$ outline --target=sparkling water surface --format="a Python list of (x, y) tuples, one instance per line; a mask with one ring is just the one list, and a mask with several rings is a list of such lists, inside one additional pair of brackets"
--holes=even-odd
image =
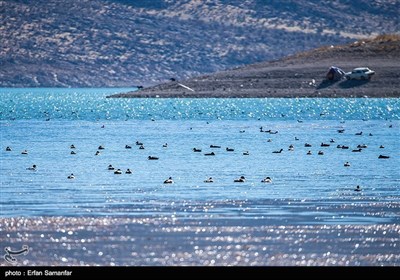
[[(275, 222), (334, 224), (345, 223), (360, 224), (399, 222), (400, 173), (399, 169), (400, 103), (398, 99), (169, 99), (117, 99), (105, 98), (110, 94), (129, 91), (130, 89), (11, 89), (2, 88), (0, 92), (1, 166), (1, 216), (134, 216), (230, 219), (252, 218)], [(110, 164), (121, 169), (123, 174), (116, 174), (106, 169)], [(247, 180), (241, 184), (233, 181), (244, 175)], [(272, 183), (261, 183), (266, 176), (272, 177)], [(174, 184), (162, 184), (169, 177), (173, 178)], [(145, 148), (140, 150), (135, 141), (143, 142)], [(361, 152), (352, 152), (360, 145), (365, 145)], [(38, 166), (36, 171), (26, 169), (34, 164)], [(215, 178), (212, 184), (203, 181), (210, 177)], [(69, 146), (73, 144), (76, 148), (74, 156)], [(104, 146), (99, 155), (95, 155), (100, 145)], [(361, 186), (362, 192), (353, 191), (357, 185)], [(389, 159), (379, 159), (378, 155), (388, 155)], [(159, 160), (148, 160), (148, 156), (157, 156)], [(133, 174), (124, 174), (127, 168), (132, 170)], [(350, 149), (340, 149), (337, 145), (348, 146)], [(66, 179), (73, 172), (75, 179)], [(204, 156), (213, 151), (216, 156)], [(344, 162), (349, 162), (351, 167), (344, 167)], [(321, 143), (331, 144), (327, 147), (321, 147)], [(209, 148), (215, 144), (222, 148)], [(27, 149), (28, 155), (20, 154)], [(290, 144), (295, 148), (289, 152)], [(194, 153), (193, 148), (202, 149)], [(8, 145), (12, 151), (5, 151)]]

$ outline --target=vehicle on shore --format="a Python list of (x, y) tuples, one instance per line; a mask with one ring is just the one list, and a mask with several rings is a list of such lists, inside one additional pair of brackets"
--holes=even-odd
[(344, 77), (348, 80), (370, 80), (371, 78), (375, 73), (376, 72), (372, 70), (367, 67), (361, 67), (353, 69), (351, 72), (347, 72)]

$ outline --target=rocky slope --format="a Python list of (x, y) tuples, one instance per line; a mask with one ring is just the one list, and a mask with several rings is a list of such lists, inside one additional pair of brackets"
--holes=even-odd
[(240, 0), (160, 0), (156, 1), (138, 0), (34, 0), (0, 0), (0, 32), (1, 36), (0, 61), (0, 87), (86, 87), (152, 85), (167, 81), (171, 77), (181, 79), (281, 57), (301, 51), (325, 45), (345, 43), (361, 37), (368, 37), (377, 33), (395, 32), (400, 29), (398, 18), (399, 1), (338, 0), (323, 2), (312, 0), (290, 0), (286, 1)]
[[(260, 63), (221, 72), (211, 75), (205, 75), (182, 81), (172, 81), (130, 93), (115, 95), (111, 97), (400, 97), (400, 35), (384, 35), (368, 40), (360, 40), (347, 45), (325, 47), (287, 57), (279, 60)], [(377, 72), (370, 81), (342, 80), (334, 82), (326, 80), (327, 71), (331, 65), (338, 66), (347, 72), (356, 67), (366, 66)]]

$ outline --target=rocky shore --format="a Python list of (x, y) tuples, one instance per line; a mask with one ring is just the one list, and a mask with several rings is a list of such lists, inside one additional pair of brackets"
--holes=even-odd
[[(400, 97), (400, 35), (382, 35), (373, 39), (357, 41), (351, 44), (342, 46), (329, 46), (290, 56), (279, 60), (260, 63), (221, 72), (180, 81), (172, 77), (170, 82), (132, 92), (117, 94), (108, 97), (143, 98), (147, 97), (172, 98), (255, 98), (280, 97), (290, 98), (299, 97)], [(347, 72), (357, 67), (368, 67), (376, 72), (370, 81), (349, 80), (344, 79), (335, 82), (325, 79), (330, 66), (337, 66)]]

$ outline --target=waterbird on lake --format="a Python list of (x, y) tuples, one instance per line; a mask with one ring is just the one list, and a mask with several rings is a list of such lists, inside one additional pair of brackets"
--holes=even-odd
[(145, 149), (144, 145), (142, 145), (138, 148), (141, 149)]
[(243, 151), (243, 155), (249, 155), (249, 151), (245, 151), (244, 153)]
[(100, 151), (96, 151), (95, 156), (100, 155)]
[(128, 168), (125, 173), (128, 174), (132, 174), (132, 171)]
[(207, 178), (209, 179), (204, 180), (205, 183), (213, 183), (214, 181), (212, 177)]
[(143, 143), (138, 141), (136, 141), (136, 145), (141, 146), (143, 146)]
[(102, 150), (105, 149), (104, 146), (100, 145), (98, 148), (98, 150)]
[(162, 147), (167, 148), (168, 146), (168, 144), (166, 143), (162, 145), (164, 146)]
[(344, 133), (345, 129), (340, 129), (336, 131), (339, 133)]
[(125, 149), (130, 149), (133, 148), (129, 145), (125, 145)]
[(361, 191), (361, 189), (359, 185), (357, 185), (355, 189), (353, 190), (357, 192)]
[(362, 135), (363, 132), (362, 131), (354, 134), (357, 135), (359, 136)]
[(378, 158), (381, 159), (388, 159), (391, 157), (389, 156), (383, 155), (379, 155)]
[(27, 150), (23, 150), (21, 153), (21, 154), (26, 155), (28, 154), (28, 151)]
[(153, 156), (148, 156), (148, 160), (157, 160), (160, 158)]
[(202, 150), (201, 149), (193, 148), (193, 150), (192, 148), (193, 152), (201, 152)]
[(32, 166), (27, 168), (27, 170), (36, 171), (37, 169), (37, 167), (34, 163)]
[(306, 144), (303, 146), (308, 147), (312, 147), (312, 145), (308, 143), (304, 143)]
[(8, 145), (5, 150), (7, 151), (11, 151), (11, 149)]
[(355, 149), (351, 151), (353, 152), (361, 152), (363, 150), (360, 148), (359, 149)]
[(260, 181), (263, 183), (272, 183), (272, 179), (270, 177), (266, 177), (262, 180)]
[(350, 163), (349, 162), (345, 162), (344, 165), (344, 167), (350, 167)]
[(75, 177), (73, 173), (72, 173), (66, 178), (71, 179), (75, 179)]
[(312, 152), (309, 150), (307, 153), (307, 155), (312, 155)]
[(324, 155), (324, 152), (322, 151), (320, 151), (319, 150), (318, 155)]
[(346, 146), (344, 145), (340, 148), (345, 149), (349, 149), (349, 146)]
[(294, 140), (298, 141), (300, 139), (297, 137), (295, 137)]
[(164, 184), (172, 184), (174, 182), (172, 178), (173, 177), (170, 177), (164, 181)]
[(70, 154), (75, 155), (77, 153), (75, 151), (71, 151)]
[(362, 145), (358, 145), (357, 148), (367, 148), (367, 145), (363, 144)]
[(213, 152), (209, 153), (206, 153), (203, 155), (208, 156), (215, 156), (215, 153)]
[(234, 182), (242, 182), (240, 183), (245, 182), (245, 180), (246, 180), (244, 176), (239, 177), (241, 178), (235, 179), (234, 178)]
[(232, 148), (228, 148), (227, 146), (226, 151), (234, 151), (234, 149)]
[(115, 169), (111, 164), (108, 166), (108, 170), (114, 170)]
[(75, 147), (72, 143), (72, 145), (70, 145), (70, 149), (75, 149)]
[(385, 147), (382, 145), (381, 144), (379, 148), (382, 149)]
[(118, 169), (114, 171), (114, 174), (122, 174), (122, 171), (119, 169)]
[(221, 146), (215, 145), (210, 145), (210, 148), (221, 148)]
[(280, 153), (284, 150), (282, 149), (274, 151), (271, 153)]

